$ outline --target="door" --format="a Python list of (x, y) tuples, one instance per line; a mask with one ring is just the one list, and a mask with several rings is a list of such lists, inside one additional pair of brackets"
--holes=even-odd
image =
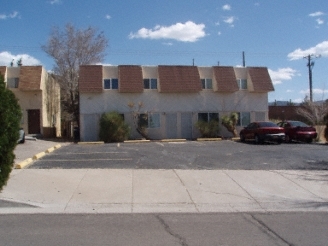
[(177, 114), (175, 113), (167, 113), (166, 116), (166, 138), (171, 139), (176, 139), (177, 137)]
[(181, 137), (184, 139), (192, 139), (192, 113), (181, 113)]
[(41, 133), (40, 128), (41, 130), (40, 123), (40, 110), (38, 109), (34, 109), (32, 110), (28, 110), (28, 134), (39, 134)]

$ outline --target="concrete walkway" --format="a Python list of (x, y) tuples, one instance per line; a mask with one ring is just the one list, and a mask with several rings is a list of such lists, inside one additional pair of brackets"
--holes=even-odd
[(8, 183), (0, 194), (0, 198), (5, 205), (0, 206), (0, 214), (17, 213), (158, 213), (175, 212), (196, 213), (219, 212), (258, 212), (291, 211), (328, 211), (328, 171), (256, 171), (234, 170), (182, 170), (88, 169), (49, 169), (45, 170), (39, 169), (13, 169)]

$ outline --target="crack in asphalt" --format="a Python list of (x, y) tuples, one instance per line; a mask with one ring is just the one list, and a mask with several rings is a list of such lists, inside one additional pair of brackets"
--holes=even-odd
[[(288, 246), (295, 246), (295, 245), (289, 242), (272, 229), (264, 222), (256, 217), (254, 214), (249, 214), (252, 220), (256, 223), (257, 223), (257, 226), (268, 235), (274, 238), (276, 238), (280, 240), (280, 241)], [(245, 218), (248, 220), (246, 217)]]
[(178, 239), (179, 242), (181, 246), (188, 246), (188, 245), (185, 238), (176, 233), (174, 233), (174, 232), (165, 221), (160, 215), (156, 215), (155, 217), (159, 220), (160, 224), (163, 226), (165, 231), (172, 236), (177, 239)]

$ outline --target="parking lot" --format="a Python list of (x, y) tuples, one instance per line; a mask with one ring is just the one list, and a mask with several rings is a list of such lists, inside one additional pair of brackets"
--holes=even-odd
[(275, 144), (268, 144), (258, 145), (251, 143), (245, 143), (226, 140), (222, 141), (197, 141), (175, 142), (118, 143), (106, 144), (92, 144), (88, 145), (72, 144), (66, 145), (59, 149), (34, 162), (27, 168), (34, 169), (80, 169), (90, 168), (113, 169), (183, 169), (206, 170), (319, 170), (328, 170), (328, 146), (323, 144), (315, 144), (294, 143), (277, 145)]

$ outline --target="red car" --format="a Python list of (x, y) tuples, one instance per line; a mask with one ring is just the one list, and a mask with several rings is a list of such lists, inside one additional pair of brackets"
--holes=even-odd
[(285, 136), (286, 134), (285, 141), (287, 142), (291, 142), (292, 140), (301, 141), (305, 142), (310, 143), (317, 137), (317, 133), (315, 128), (304, 123), (299, 121), (282, 121), (284, 122), (279, 122), (278, 125), (279, 126), (283, 127), (285, 130)]
[(261, 143), (262, 143), (266, 141), (278, 143), (278, 144), (282, 143), (285, 139), (285, 137), (284, 128), (278, 126), (274, 123), (269, 121), (262, 121), (260, 122), (253, 122), (248, 125), (248, 126), (241, 130), (240, 135), (240, 140), (243, 142), (247, 140), (254, 140), (256, 144)]

